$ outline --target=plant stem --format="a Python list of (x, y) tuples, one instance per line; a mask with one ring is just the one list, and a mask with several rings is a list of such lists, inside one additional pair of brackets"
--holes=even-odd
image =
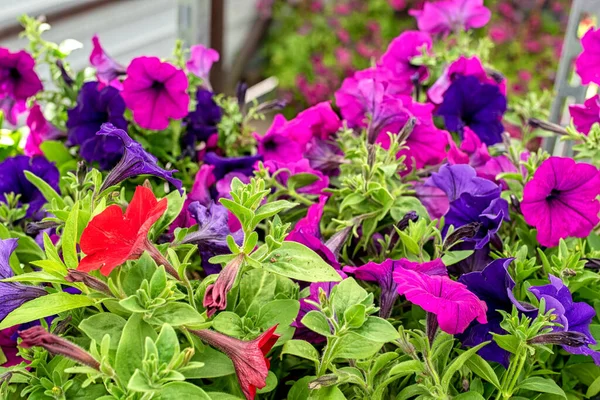
[(525, 346), (520, 346), (514, 358), (510, 364), (508, 369), (504, 375), (502, 379), (501, 387), (498, 392), (497, 400), (506, 400), (511, 398), (519, 377), (522, 371), (525, 364), (527, 352)]
[(326, 373), (330, 362), (330, 358), (333, 356), (335, 348), (339, 339), (340, 338), (334, 337), (330, 339), (329, 338), (320, 364), (317, 373), (317, 377), (320, 377)]

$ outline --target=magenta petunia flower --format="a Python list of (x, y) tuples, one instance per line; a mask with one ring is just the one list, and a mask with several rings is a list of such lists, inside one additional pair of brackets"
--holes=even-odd
[(156, 57), (138, 57), (132, 61), (127, 70), (127, 77), (123, 83), (124, 88), (121, 94), (127, 106), (132, 109), (135, 122), (144, 129), (162, 130), (168, 127), (170, 119), (182, 119), (188, 114), (189, 96), (186, 91), (188, 86), (188, 81), (185, 73), (169, 63), (162, 62)]
[(405, 296), (408, 301), (421, 307), (426, 311), (436, 315), (440, 329), (447, 333), (452, 334), (462, 333), (475, 318), (480, 323), (484, 324), (488, 322), (486, 315), (487, 305), (465, 287), (466, 286), (445, 276), (433, 276), (412, 270), (401, 268), (395, 270), (393, 276), (397, 286), (398, 293)]
[(281, 114), (277, 114), (274, 119), (271, 126), (264, 135), (253, 134), (258, 143), (258, 154), (262, 156), (264, 161), (287, 162), (295, 162), (301, 160), (308, 141), (302, 136), (293, 136), (291, 131), (287, 129), (288, 120)]
[(112, 86), (120, 90), (122, 89), (122, 84), (118, 77), (126, 74), (126, 68), (114, 60), (105, 52), (100, 43), (98, 36), (94, 35), (92, 39), (93, 48), (89, 58), (90, 63), (96, 70), (97, 78), (100, 83), (98, 89), (101, 89), (105, 86)]
[(5, 48), (0, 48), (0, 98), (10, 97), (16, 100), (25, 100), (34, 95), (43, 88), (42, 84), (34, 69), (35, 61), (30, 54), (22, 50), (14, 53)]
[(429, 54), (432, 44), (432, 39), (428, 33), (416, 31), (405, 31), (393, 40), (389, 45), (386, 51), (381, 57), (380, 64), (394, 73), (397, 77), (410, 81), (415, 78), (420, 81), (425, 80), (428, 76), (428, 72), (426, 67), (411, 64), (411, 59), (422, 54), (423, 48)]
[(584, 101), (584, 104), (575, 104), (569, 106), (569, 111), (574, 125), (578, 131), (584, 134), (588, 134), (594, 123), (600, 123), (600, 95), (596, 95)]
[(209, 74), (213, 64), (214, 63), (219, 61), (220, 57), (219, 53), (215, 50), (204, 46), (200, 44), (191, 46), (190, 51), (190, 57), (186, 64), (188, 71), (201, 78), (207, 84), (209, 80)]
[(62, 136), (63, 132), (46, 120), (39, 105), (35, 104), (30, 111), (27, 120), (27, 125), (30, 131), (25, 144), (24, 151), (25, 155), (30, 156), (41, 155), (43, 154), (40, 148), (41, 143), (48, 140), (53, 140)]
[(524, 218), (527, 223), (538, 229), (537, 239), (541, 245), (550, 247), (558, 245), (560, 238), (572, 237), (585, 238), (599, 222), (600, 202), (596, 199), (600, 192), (600, 176), (597, 168), (592, 165), (584, 163), (576, 163), (572, 158), (551, 157), (542, 163), (535, 173), (533, 179), (526, 184), (521, 207)]
[(485, 7), (482, 0), (446, 0), (448, 1), (426, 2), (422, 10), (410, 10), (408, 13), (416, 18), (419, 30), (432, 34), (446, 34), (474, 28), (480, 28), (487, 24), (491, 17), (491, 11)]
[(583, 49), (582, 53), (578, 56), (575, 62), (575, 71), (581, 78), (582, 83), (585, 84), (593, 83), (600, 84), (600, 70), (598, 66), (600, 63), (600, 29), (596, 30), (591, 27), (582, 38), (581, 42)]

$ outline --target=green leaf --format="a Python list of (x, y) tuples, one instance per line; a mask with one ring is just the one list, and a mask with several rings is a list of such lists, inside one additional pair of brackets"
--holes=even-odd
[[(277, 283), (275, 275), (262, 269), (252, 269), (244, 274), (241, 279), (245, 284), (238, 286), (240, 287), (239, 298), (240, 303), (243, 301), (245, 305), (243, 310), (239, 310), (241, 316), (255, 303), (259, 308), (274, 298), (275, 291)], [(235, 312), (238, 312), (237, 307)]]
[(454, 359), (448, 366), (444, 371), (442, 377), (441, 382), (443, 387), (447, 390), (449, 387), (452, 378), (455, 373), (464, 365), (466, 361), (480, 349), (484, 346), (491, 342), (486, 341), (464, 352)]
[(347, 278), (333, 288), (330, 296), (330, 300), (334, 309), (335, 315), (341, 316), (344, 315), (345, 311), (353, 305), (362, 303), (365, 298), (367, 298), (368, 294), (365, 289), (360, 286), (353, 278)]
[(341, 281), (341, 277), (337, 271), (323, 260), (317, 253), (305, 246), (299, 243), (291, 241), (284, 241), (282, 246), (268, 256), (266, 261), (262, 265), (265, 270), (290, 278), (307, 282), (337, 282)]
[(358, 328), (364, 324), (366, 317), (366, 307), (362, 304), (355, 304), (345, 310), (344, 315), (344, 320), (347, 325), (351, 328)]
[(89, 338), (94, 340), (98, 343), (102, 342), (103, 337), (107, 334), (110, 336), (110, 349), (117, 349), (126, 320), (118, 315), (110, 313), (101, 313), (92, 316), (82, 321), (79, 325), (79, 329), (83, 331)]
[(94, 304), (93, 300), (84, 295), (75, 295), (63, 292), (56, 293), (45, 295), (27, 302), (22, 305), (8, 314), (4, 320), (0, 324), (0, 330), (24, 323), (33, 321), (74, 309), (90, 306)]
[(179, 400), (183, 399), (206, 400), (211, 400), (211, 397), (203, 390), (199, 387), (190, 383), (186, 382), (172, 382), (167, 384), (160, 389), (160, 400)]
[(180, 195), (179, 191), (173, 190), (165, 197), (167, 200), (167, 209), (158, 221), (153, 225), (152, 230), (152, 237), (155, 238), (162, 232), (171, 225), (172, 222), (179, 216), (184, 205), (185, 196)]
[(298, 205), (289, 201), (283, 200), (276, 200), (268, 203), (262, 206), (256, 211), (255, 216), (252, 221), (252, 224), (255, 226), (259, 224), (263, 220), (271, 217), (285, 210), (290, 209)]
[(227, 311), (223, 311), (216, 315), (212, 322), (212, 327), (216, 330), (224, 334), (238, 338), (242, 338), (245, 334), (244, 324), (240, 316), (235, 313)]
[(346, 400), (346, 398), (341, 390), (336, 386), (325, 387), (317, 390), (310, 391), (309, 400)]
[(528, 390), (537, 392), (555, 394), (567, 399), (565, 392), (558, 386), (554, 380), (548, 378), (536, 377), (531, 377), (526, 379), (519, 384), (517, 388), (521, 390)]
[(46, 182), (41, 178), (29, 171), (25, 170), (24, 172), (26, 179), (32, 183), (42, 194), (48, 203), (52, 203), (52, 201), (55, 201), (58, 208), (63, 210), (66, 206), (66, 205), (62, 197)]
[(141, 314), (133, 314), (129, 319), (124, 327), (116, 353), (114, 367), (120, 379), (128, 383), (136, 369), (140, 367), (142, 363), (146, 337), (148, 337), (154, 340), (156, 336), (154, 329), (147, 323), (143, 319)]
[(308, 173), (300, 173), (292, 175), (288, 178), (287, 184), (288, 188), (295, 189), (301, 188), (310, 185), (314, 183), (319, 179), (316, 175)]
[(498, 378), (492, 367), (490, 366), (488, 362), (478, 355), (474, 354), (465, 362), (465, 366), (475, 373), (475, 374), (494, 385), (498, 389), (500, 389), (500, 383)]
[(182, 372), (187, 379), (207, 379), (230, 375), (236, 373), (232, 362), (226, 355), (206, 345), (203, 350), (197, 353), (192, 357), (192, 361), (204, 363), (204, 367), (192, 370), (182, 370)]
[(268, 303), (260, 309), (258, 320), (256, 323), (256, 327), (266, 329), (278, 324), (280, 328), (284, 328), (289, 326), (295, 319), (298, 314), (300, 307), (299, 301), (290, 299), (284, 299), (280, 300), (275, 300)]
[(155, 343), (159, 356), (158, 360), (162, 363), (169, 364), (173, 358), (179, 355), (180, 351), (180, 347), (176, 332), (170, 325), (164, 324)]
[(45, 254), (44, 252), (33, 238), (26, 235), (20, 232), (12, 231), (10, 233), (11, 237), (18, 238), (18, 244), (17, 248), (14, 253), (20, 262), (24, 264), (31, 263), (35, 261), (40, 260), (45, 258)]
[(592, 397), (600, 393), (600, 376), (599, 376), (590, 384), (586, 393), (586, 397)]
[(398, 375), (403, 376), (410, 375), (414, 373), (419, 373), (423, 371), (423, 365), (420, 361), (416, 360), (410, 360), (402, 362), (395, 365), (390, 371), (388, 375), (390, 376), (396, 376)]
[(309, 329), (315, 332), (327, 337), (331, 336), (330, 326), (325, 316), (320, 312), (315, 310), (311, 310), (302, 318), (301, 323)]
[(453, 251), (447, 252), (443, 255), (441, 259), (444, 264), (444, 265), (449, 266), (457, 263), (469, 257), (470, 255), (474, 253), (474, 251), (472, 250), (459, 250), (457, 251)]
[(65, 226), (64, 231), (61, 238), (62, 242), (62, 250), (65, 263), (68, 268), (76, 269), (79, 263), (77, 252), (78, 226), (78, 218), (79, 204), (76, 203), (69, 214)]
[(470, 392), (462, 393), (452, 398), (455, 400), (485, 400), (485, 399), (482, 395), (478, 393), (473, 391), (468, 391)]
[(369, 340), (356, 334), (351, 331), (340, 338), (336, 345), (335, 352), (335, 356), (339, 358), (356, 359), (368, 359), (377, 353), (383, 345), (383, 343)]
[(36, 272), (31, 272), (13, 276), (5, 279), (0, 280), (3, 282), (27, 282), (36, 284), (41, 283), (53, 283), (64, 284), (65, 282), (64, 278), (60, 278), (52, 274), (41, 271)]
[(405, 233), (401, 231), (396, 231), (399, 235), (402, 242), (410, 252), (414, 254), (418, 254), (420, 253), (420, 249), (418, 243), (408, 235)]
[(152, 316), (152, 322), (162, 325), (162, 324), (166, 323), (173, 326), (180, 326), (184, 325), (193, 326), (201, 326), (205, 321), (204, 317), (189, 304), (176, 302), (174, 303), (169, 303), (155, 311)]
[(352, 331), (354, 333), (371, 341), (384, 343), (392, 341), (400, 337), (398, 332), (391, 323), (384, 319), (370, 315), (361, 327)]
[(54, 162), (59, 170), (63, 170), (62, 166), (65, 165), (69, 167), (69, 169), (72, 167), (76, 167), (76, 163), (66, 147), (63, 142), (57, 141), (45, 141), (40, 144), (40, 149), (48, 161)]
[(313, 347), (313, 345), (303, 340), (293, 340), (288, 341), (283, 345), (280, 358), (285, 354), (288, 354), (313, 361), (316, 363), (319, 362), (320, 353)]
[(503, 349), (508, 351), (514, 354), (517, 352), (520, 345), (520, 339), (514, 336), (510, 335), (499, 335), (492, 332), (493, 338), (496, 343)]

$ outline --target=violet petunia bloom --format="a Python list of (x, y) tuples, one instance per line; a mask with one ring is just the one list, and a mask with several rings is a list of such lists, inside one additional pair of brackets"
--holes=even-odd
[(59, 192), (59, 172), (55, 165), (42, 156), (38, 156), (30, 157), (22, 155), (5, 159), (0, 165), (0, 202), (6, 202), (5, 195), (11, 193), (20, 195), (19, 204), (29, 204), (25, 218), (41, 219), (43, 212), (40, 211), (46, 200), (43, 195), (32, 183), (27, 180), (24, 171), (29, 171), (45, 181), (54, 189)]
[(487, 324), (487, 305), (479, 299), (462, 284), (454, 281), (446, 276), (434, 275), (429, 275), (409, 269), (399, 268), (394, 271), (393, 278), (397, 285), (398, 293), (405, 296), (408, 301), (419, 306), (428, 312), (437, 316), (437, 321), (441, 330), (450, 334), (456, 334), (464, 332), (471, 322), (476, 319), (480, 323)]
[(381, 289), (379, 315), (383, 318), (389, 318), (392, 313), (392, 309), (396, 300), (399, 296), (397, 289), (397, 285), (393, 278), (394, 272), (400, 268), (417, 271), (429, 275), (434, 275), (447, 276), (447, 270), (440, 258), (429, 262), (420, 263), (410, 261), (406, 259), (395, 260), (387, 259), (381, 263), (370, 262), (364, 265), (357, 267), (353, 267), (347, 266), (343, 268), (344, 272), (354, 275), (358, 279), (365, 281), (377, 282)]
[(500, 197), (502, 188), (489, 180), (477, 177), (474, 169), (467, 165), (458, 164), (450, 166), (446, 165), (442, 166), (438, 173), (432, 174), (430, 181), (446, 193), (449, 201), (449, 209), (445, 217), (446, 224), (442, 233), (446, 234), (451, 224), (456, 228), (472, 223), (479, 223), (478, 232), (472, 237), (464, 240), (473, 243), (475, 249), (481, 249), (489, 242), (499, 229), (504, 219), (508, 219), (508, 202)]
[(344, 154), (337, 144), (332, 140), (322, 140), (315, 137), (307, 146), (304, 156), (309, 162), (311, 168), (318, 170), (329, 176), (335, 176), (339, 175), (339, 166), (345, 162)]
[[(4, 319), (7, 315), (25, 303), (29, 301), (47, 294), (45, 290), (40, 287), (27, 285), (17, 282), (0, 282), (0, 321)], [(11, 255), (17, 247), (17, 239), (8, 239), (0, 240), (0, 279), (6, 279), (14, 276), (14, 273), (10, 265), (9, 260)]]
[(80, 146), (79, 154), (86, 161), (90, 163), (97, 162), (102, 170), (108, 170), (115, 166), (123, 154), (123, 143), (116, 137), (96, 135), (104, 123), (110, 123), (119, 129), (127, 130), (127, 122), (124, 116), (125, 104), (118, 90), (111, 86), (106, 86), (100, 89), (100, 82), (87, 82), (82, 87), (78, 95), (77, 104), (73, 109), (68, 110), (68, 119), (66, 124), (68, 131), (68, 144), (72, 146)]
[(186, 64), (186, 69), (203, 80), (203, 83), (210, 87), (209, 78), (209, 74), (213, 64), (214, 63), (219, 61), (220, 57), (219, 53), (215, 50), (204, 46), (201, 44), (190, 46), (190, 57)]
[(429, 54), (432, 44), (432, 39), (428, 33), (416, 31), (405, 31), (393, 40), (389, 45), (386, 51), (381, 57), (379, 64), (393, 72), (396, 76), (409, 82), (416, 80), (420, 81), (425, 80), (428, 76), (427, 67), (411, 64), (411, 59), (416, 56), (420, 56), (423, 50)]
[(475, 132), (485, 144), (491, 145), (501, 142), (504, 129), (502, 122), (502, 117), (507, 108), (507, 100), (496, 85), (482, 83), (474, 76), (461, 76), (455, 80), (445, 92), (443, 102), (437, 110), (437, 114), (443, 117), (447, 129), (463, 135), (465, 125)]
[(100, 190), (102, 191), (127, 179), (133, 177), (140, 175), (153, 175), (169, 182), (176, 187), (179, 192), (183, 195), (182, 182), (172, 176), (177, 170), (165, 170), (158, 166), (156, 157), (144, 150), (141, 144), (132, 139), (128, 135), (124, 130), (120, 129), (109, 123), (104, 123), (97, 134), (116, 138), (120, 139), (124, 147), (124, 153), (121, 159), (118, 163), (108, 174)]
[(482, 0), (445, 0), (434, 2), (425, 2), (424, 6), (422, 10), (410, 10), (409, 14), (413, 16), (417, 19), (417, 24), (420, 30), (433, 35), (439, 34), (444, 35), (448, 34), (485, 26), (491, 18), (491, 11), (485, 7)]
[(598, 170), (595, 166), (584, 163), (577, 163), (571, 158), (551, 157), (542, 163), (535, 173), (533, 179), (525, 185), (523, 199), (520, 204), (525, 221), (537, 229), (537, 239), (541, 245), (549, 247), (557, 246), (562, 238), (573, 237), (584, 238), (588, 236), (599, 221), (600, 203), (596, 198), (600, 193), (600, 176)]
[(44, 141), (57, 139), (63, 135), (63, 132), (46, 120), (40, 106), (36, 103), (30, 110), (28, 117), (26, 122), (30, 132), (29, 132), (24, 149), (25, 155), (30, 156), (41, 155), (43, 154), (40, 148), (40, 146)]
[(569, 105), (569, 111), (574, 125), (579, 132), (587, 135), (595, 123), (600, 123), (600, 95), (596, 95), (584, 101), (584, 104)]
[(213, 174), (216, 180), (222, 180), (228, 173), (237, 172), (249, 176), (253, 175), (254, 166), (258, 161), (262, 160), (262, 156), (258, 155), (253, 156), (233, 157), (222, 157), (213, 152), (209, 152), (205, 156), (203, 161), (207, 164), (214, 166)]
[(506, 95), (506, 80), (498, 76), (489, 76), (487, 72), (479, 58), (475, 56), (469, 58), (462, 56), (450, 64), (427, 92), (428, 98), (435, 104), (442, 104), (444, 94), (454, 80), (461, 76), (474, 76), (482, 83), (497, 85), (503, 95)]
[(215, 183), (215, 178), (213, 174), (214, 166), (205, 164), (203, 164), (200, 168), (195, 177), (191, 190), (186, 195), (182, 209), (179, 215), (171, 225), (169, 231), (172, 234), (176, 228), (185, 228), (190, 227), (197, 223), (189, 209), (190, 205), (194, 202), (199, 202), (202, 206), (207, 206), (211, 203), (212, 199), (210, 191), (210, 187)]
[(183, 119), (188, 113), (189, 97), (187, 93), (188, 83), (187, 77), (183, 71), (166, 62), (162, 62), (156, 57), (138, 57), (131, 62), (127, 69), (127, 77), (123, 83), (123, 90), (121, 94), (127, 106), (132, 110), (134, 120), (141, 128), (155, 130), (162, 130), (167, 128), (171, 119)]
[(230, 252), (226, 239), (231, 234), (238, 245), (242, 245), (243, 235), (242, 231), (230, 232), (227, 221), (228, 219), (228, 210), (223, 206), (212, 202), (206, 207), (196, 200), (190, 204), (188, 208), (189, 212), (198, 224), (198, 230), (190, 233), (183, 239), (182, 244), (192, 243), (197, 245), (202, 259), (202, 265), (205, 271), (208, 275), (218, 273), (221, 269), (220, 265), (216, 265), (209, 262), (209, 259), (214, 256), (224, 254), (229, 254)]
[(582, 84), (587, 84), (591, 83), (600, 84), (600, 72), (597, 67), (600, 62), (600, 29), (595, 30), (592, 26), (582, 38), (581, 42), (583, 49), (582, 53), (579, 55), (575, 61), (575, 71), (581, 78)]
[(186, 133), (183, 139), (184, 145), (193, 149), (198, 141), (207, 141), (211, 135), (217, 134), (217, 126), (222, 117), (222, 110), (216, 103), (213, 98), (213, 93), (203, 88), (199, 88), (196, 94), (196, 102), (197, 100), (196, 110), (188, 114), (184, 121), (186, 128)]
[(40, 91), (43, 87), (42, 83), (34, 70), (35, 61), (31, 55), (23, 50), (13, 53), (9, 50), (5, 48), (0, 48), (0, 110), (4, 111), (5, 118), (13, 125), (17, 125), (17, 118), (27, 109), (26, 104), (26, 100)]
[(485, 341), (492, 341), (477, 352), (478, 354), (488, 361), (495, 361), (507, 368), (509, 363), (510, 353), (499, 346), (493, 339), (492, 333), (501, 334), (506, 334), (505, 330), (500, 327), (503, 317), (499, 310), (510, 313), (515, 305), (519, 311), (532, 315), (538, 312), (534, 308), (529, 309), (514, 299), (513, 291), (515, 283), (508, 271), (508, 267), (513, 259), (497, 259), (488, 264), (482, 271), (477, 271), (464, 274), (459, 278), (459, 282), (463, 284), (481, 300), (487, 304), (487, 324), (473, 322), (459, 338), (465, 347), (473, 347)]
[(122, 85), (118, 78), (126, 73), (126, 68), (114, 60), (105, 52), (100, 43), (98, 36), (94, 35), (92, 39), (93, 48), (89, 58), (90, 64), (96, 69), (98, 82), (99, 82), (99, 90), (105, 86), (112, 86), (118, 89), (122, 89)]
[(596, 312), (593, 307), (584, 302), (574, 302), (571, 293), (561, 280), (561, 279), (549, 274), (550, 284), (541, 286), (532, 286), (528, 290), (535, 295), (538, 300), (544, 299), (546, 304), (546, 310), (552, 310), (557, 319), (553, 322), (561, 323), (562, 327), (558, 326), (553, 327), (553, 332), (577, 332), (583, 334), (587, 339), (587, 344), (577, 347), (562, 345), (563, 349), (572, 354), (584, 355), (591, 356), (596, 365), (600, 365), (600, 352), (594, 350), (588, 347), (588, 345), (595, 345), (596, 341), (590, 331), (590, 326), (592, 319), (596, 316)]

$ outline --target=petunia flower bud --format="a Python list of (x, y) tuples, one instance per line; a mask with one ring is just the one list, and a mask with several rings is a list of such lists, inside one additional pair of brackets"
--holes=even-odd
[(243, 261), (243, 254), (230, 261), (220, 273), (215, 282), (207, 287), (202, 305), (207, 309), (207, 313), (210, 318), (217, 310), (224, 310), (227, 305), (227, 294), (231, 289), (236, 279)]
[(410, 221), (415, 222), (417, 221), (419, 217), (416, 211), (408, 211), (402, 218), (398, 223), (397, 228), (402, 231), (408, 228), (409, 224)]
[(536, 336), (528, 341), (528, 344), (550, 344), (567, 346), (574, 347), (578, 347), (585, 346), (590, 343), (590, 341), (585, 334), (579, 332), (571, 331), (563, 331), (559, 332), (554, 332), (543, 334)]
[(59, 225), (57, 222), (53, 221), (42, 221), (40, 222), (33, 222), (27, 223), (25, 229), (27, 234), (32, 235), (36, 235), (40, 233), (42, 231), (46, 229), (49, 229), (58, 227)]
[(479, 230), (482, 224), (478, 222), (473, 222), (462, 226), (451, 233), (446, 239), (444, 244), (445, 248), (449, 248), (454, 244), (460, 240), (473, 238)]
[(22, 340), (20, 346), (24, 348), (30, 348), (35, 346), (42, 347), (52, 354), (63, 356), (100, 371), (100, 363), (90, 354), (78, 346), (56, 335), (50, 333), (40, 326), (36, 326), (18, 333)]
[(232, 360), (237, 375), (238, 381), (247, 400), (251, 400), (255, 398), (257, 388), (264, 388), (266, 385), (266, 379), (269, 371), (270, 363), (266, 356), (280, 336), (274, 333), (278, 326), (274, 326), (252, 341), (243, 341), (208, 329), (200, 330), (190, 330), (191, 333), (197, 336), (204, 342), (226, 354)]
[(112, 297), (113, 295), (110, 290), (109, 286), (104, 282), (97, 278), (92, 276), (85, 272), (74, 270), (76, 269), (69, 269), (66, 277), (64, 278), (69, 282), (73, 283), (78, 282), (84, 283), (88, 287), (92, 289), (106, 294)]

